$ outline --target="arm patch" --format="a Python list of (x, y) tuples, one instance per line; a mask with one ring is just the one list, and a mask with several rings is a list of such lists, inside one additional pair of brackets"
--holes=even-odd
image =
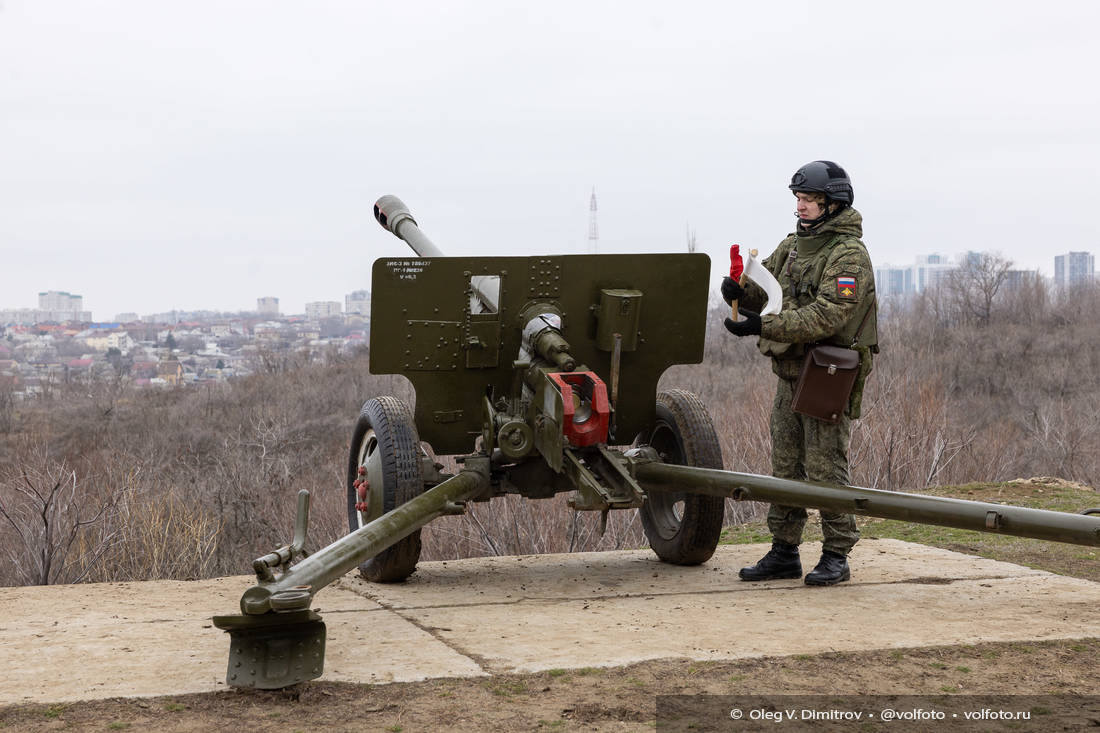
[(838, 299), (854, 301), (857, 300), (856, 278), (851, 276), (839, 276), (836, 278), (837, 294)]

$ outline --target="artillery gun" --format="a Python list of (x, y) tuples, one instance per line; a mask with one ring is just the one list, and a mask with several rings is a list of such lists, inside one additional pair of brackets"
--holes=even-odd
[[(325, 624), (310, 606), (316, 593), (357, 566), (368, 581), (399, 582), (414, 572), (420, 553), (420, 528), (441, 515), (465, 513), (466, 505), (510, 493), (536, 500), (571, 491), (570, 507), (586, 511), (639, 509), (645, 536), (661, 561), (685, 565), (705, 563), (713, 554), (721, 533), (725, 498), (760, 501), (1088, 545), (1100, 545), (1099, 509), (1074, 514), (843, 486), (830, 486), (724, 470), (719, 441), (704, 404), (682, 389), (657, 393), (658, 379), (669, 366), (702, 361), (710, 260), (705, 254), (577, 255), (494, 257), (447, 257), (422, 233), (405, 204), (389, 195), (374, 204), (378, 223), (408, 243), (417, 257), (381, 258), (372, 265), (371, 373), (404, 375), (416, 390), (415, 412), (393, 396), (374, 397), (364, 404), (353, 430), (347, 469), (349, 534), (312, 555), (306, 552), (309, 492), (299, 492), (294, 541), (253, 562), (257, 583), (242, 595), (239, 615), (214, 617), (215, 625), (231, 634), (228, 685), (273, 689), (316, 678), (323, 672)], [(461, 470), (450, 475), (423, 446), (426, 442), (437, 455), (455, 455)]]

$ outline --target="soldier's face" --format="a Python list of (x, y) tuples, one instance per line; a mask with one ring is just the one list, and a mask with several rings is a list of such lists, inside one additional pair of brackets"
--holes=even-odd
[(797, 203), (796, 210), (800, 220), (813, 220), (819, 217), (824, 213), (824, 209), (823, 205), (817, 202), (813, 194), (802, 192), (795, 192)]

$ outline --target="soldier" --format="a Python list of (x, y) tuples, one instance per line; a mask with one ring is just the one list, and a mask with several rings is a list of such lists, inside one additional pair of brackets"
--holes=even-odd
[[(796, 171), (789, 186), (797, 200), (798, 225), (762, 263), (783, 287), (783, 306), (780, 314), (759, 316), (767, 295), (753, 282), (738, 283), (727, 276), (720, 287), (727, 304), (737, 299), (744, 307), (742, 321), (725, 320), (725, 326), (734, 336), (759, 336), (759, 350), (772, 359), (773, 371), (780, 377), (771, 415), (772, 466), (775, 477), (849, 485), (848, 453), (851, 421), (858, 418), (863, 387), (872, 365), (872, 354), (877, 352), (876, 296), (871, 262), (862, 240), (862, 216), (853, 208), (854, 192), (846, 172), (832, 161), (813, 161)], [(845, 414), (834, 424), (794, 412), (791, 408), (794, 387), (802, 365), (806, 344), (822, 343), (855, 348), (860, 356), (859, 374)], [(798, 550), (807, 516), (806, 509), (773, 504), (768, 511), (768, 525), (773, 537), (773, 547), (758, 563), (740, 570), (740, 579), (748, 581), (802, 577), (802, 568)], [(823, 553), (815, 569), (804, 577), (807, 585), (831, 585), (851, 579), (847, 556), (860, 536), (853, 516), (822, 511)]]

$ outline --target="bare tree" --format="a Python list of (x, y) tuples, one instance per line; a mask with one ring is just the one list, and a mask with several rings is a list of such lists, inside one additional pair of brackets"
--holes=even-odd
[[(81, 582), (95, 566), (97, 560), (111, 546), (114, 536), (113, 531), (91, 543), (80, 542), (87, 530), (103, 522), (116, 509), (116, 498), (109, 495), (97, 501), (85, 491), (75, 472), (64, 465), (45, 461), (44, 451), (36, 450), (36, 456), (45, 468), (37, 469), (25, 464), (15, 473), (8, 475), (0, 486), (0, 514), (15, 532), (19, 543), (5, 548), (14, 568), (27, 585), (46, 585), (59, 582)], [(74, 563), (74, 545), (81, 545), (81, 563)]]
[(990, 321), (998, 294), (1002, 289), (1008, 277), (1008, 273), (1013, 263), (996, 253), (971, 253), (961, 267), (950, 273), (946, 285), (946, 291), (961, 320), (965, 322), (975, 322), (983, 326)]

